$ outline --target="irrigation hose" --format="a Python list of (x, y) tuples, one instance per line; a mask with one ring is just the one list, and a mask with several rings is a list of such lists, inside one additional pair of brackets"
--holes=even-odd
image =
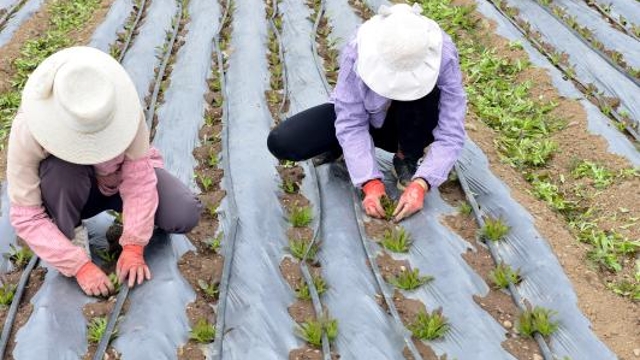
[(39, 261), (39, 256), (33, 255), (23, 272), (21, 276), (10, 307), (7, 315), (0, 339), (0, 359), (4, 358), (4, 354), (8, 343), (11, 331), (13, 327), (16, 315), (27, 284), (31, 273)]
[(326, 78), (323, 66), (321, 64), (318, 53), (315, 38), (316, 38), (319, 26), (322, 16), (325, 11), (325, 0), (321, 0), (320, 7), (316, 19), (315, 18), (312, 34), (311, 43), (312, 53), (316, 64), (316, 68), (321, 79), (322, 79), (323, 85), (328, 96), (331, 92), (331, 87)]
[(121, 285), (120, 293), (119, 291), (116, 302), (114, 307), (108, 320), (106, 328), (98, 344), (97, 349), (93, 357), (93, 360), (102, 360), (104, 357), (108, 346), (111, 340), (115, 328), (124, 304), (128, 296), (130, 289), (126, 282)]
[(273, 11), (272, 15), (269, 20), (269, 24), (274, 34), (279, 45), (278, 48), (278, 54), (280, 61), (282, 69), (283, 89), (283, 98), (279, 106), (278, 111), (279, 118), (282, 122), (284, 114), (283, 114), (287, 99), (289, 95), (288, 84), (288, 72), (284, 60), (284, 50), (282, 44), (281, 36), (275, 24), (275, 18), (279, 12), (278, 3), (279, 0), (272, 0), (273, 4)]
[[(468, 182), (459, 165), (455, 164), (455, 171), (466, 198), (468, 202), (471, 206), (477, 223), (480, 228), (484, 227), (485, 222), (478, 204), (473, 194), (470, 189)], [(540, 333), (535, 332), (534, 337), (540, 349), (545, 360), (552, 360), (556, 359), (543, 337)], [(527, 310), (524, 301), (520, 296), (514, 284), (509, 283), (508, 290), (515, 304), (521, 312)], [(482, 241), (487, 247), (496, 266), (502, 262), (496, 246), (491, 241)]]
[(128, 32), (127, 37), (124, 44), (117, 62), (121, 63), (124, 59), (126, 53), (130, 45), (137, 27), (141, 19), (146, 7), (147, 0), (143, 0), (139, 7), (138, 12), (134, 21), (131, 25), (130, 31)]
[(640, 38), (636, 34), (629, 30), (626, 26), (616, 19), (608, 12), (595, 0), (585, 0), (587, 5), (595, 7), (597, 11), (609, 21), (617, 27), (627, 35), (633, 38), (638, 41), (640, 41)]

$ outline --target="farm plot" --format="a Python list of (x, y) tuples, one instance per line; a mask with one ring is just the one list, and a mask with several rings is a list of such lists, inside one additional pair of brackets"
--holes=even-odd
[[(485, 1), (424, 0), (417, 3), (453, 37), (458, 46), (469, 99), (468, 142), (451, 178), (440, 189), (429, 192), (424, 211), (399, 224), (365, 218), (342, 162), (315, 167), (310, 163), (276, 162), (265, 146), (270, 127), (307, 108), (327, 102), (340, 65), (338, 54), (360, 23), (387, 1), (352, 0), (236, 0), (230, 1), (116, 0), (107, 7), (94, 6), (91, 25), (77, 33), (93, 34), (88, 43), (120, 59), (131, 75), (145, 107), (155, 147), (165, 156), (165, 168), (198, 193), (204, 209), (200, 225), (186, 236), (155, 233), (145, 255), (155, 279), (138, 288), (121, 287), (119, 295), (96, 301), (83, 295), (73, 280), (42, 268), (32, 273), (13, 330), (6, 358), (101, 358), (106, 350), (109, 358), (250, 359), (353, 359), (376, 358), (436, 359), (441, 358), (478, 359), (631, 358), (638, 348), (637, 305), (637, 205), (632, 194), (637, 194), (640, 158), (631, 138), (610, 124), (609, 114), (619, 120), (637, 120), (627, 102), (638, 92), (620, 64), (611, 61), (613, 52), (593, 53), (591, 40), (581, 42), (603, 69), (584, 68), (612, 93), (623, 78), (633, 93), (616, 104), (598, 102), (614, 94), (591, 92), (590, 99), (568, 100), (584, 96), (586, 79), (576, 67), (574, 82), (566, 81), (570, 63), (555, 64), (552, 55), (562, 52), (564, 42), (540, 48), (514, 26), (516, 14)], [(104, 235), (115, 219), (104, 214), (89, 222), (96, 261), (108, 268), (118, 258)], [(390, 155), (380, 151), (379, 160), (391, 202), (399, 197), (391, 173)], [(542, 8), (549, 3), (530, 3), (575, 41), (578, 31)], [(1, 294), (8, 304), (20, 271), (4, 277)], [(26, 255), (16, 255), (1, 266), (5, 272), (27, 263)], [(1, 103), (5, 129), (18, 105)], [(18, 85), (46, 54), (38, 53), (37, 61), (15, 74)], [(7, 218), (7, 199), (3, 199), (3, 231), (14, 240)], [(600, 22), (597, 29), (608, 36), (623, 31)], [(46, 51), (87, 40), (81, 35)], [(621, 43), (600, 40), (616, 52)], [(16, 98), (21, 85), (6, 88)], [(617, 74), (612, 81), (599, 70)]]

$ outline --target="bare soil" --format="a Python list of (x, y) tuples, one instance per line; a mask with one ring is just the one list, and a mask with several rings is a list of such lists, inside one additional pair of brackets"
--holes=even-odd
[(397, 226), (393, 222), (389, 221), (371, 218), (369, 218), (364, 220), (365, 232), (367, 234), (368, 238), (378, 242), (382, 239), (386, 231), (389, 230), (389, 231), (393, 230)]
[(322, 351), (318, 349), (307, 347), (296, 349), (292, 350), (289, 354), (289, 360), (322, 360), (323, 356)]
[(384, 279), (387, 281), (392, 278), (396, 277), (402, 272), (406, 270), (411, 271), (411, 266), (407, 260), (396, 260), (391, 257), (392, 256), (385, 252), (378, 255), (376, 259), (376, 262)]

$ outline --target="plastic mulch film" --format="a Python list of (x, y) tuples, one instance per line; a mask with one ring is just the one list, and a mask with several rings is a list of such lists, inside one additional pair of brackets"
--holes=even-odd
[(575, 35), (558, 20), (548, 13), (534, 0), (525, 0), (515, 1), (509, 0), (505, 2), (519, 10), (519, 17), (529, 22), (533, 30), (540, 32), (544, 41), (555, 47), (557, 51), (564, 52), (568, 55), (568, 60), (575, 68), (577, 77), (584, 83), (594, 83), (599, 90), (603, 91), (605, 96), (619, 98), (621, 103), (619, 110), (624, 110), (628, 112), (633, 123), (640, 127), (640, 104), (637, 100), (640, 90), (632, 81), (613, 67), (587, 45), (577, 39)]
[(595, 3), (599, 4), (603, 8), (610, 7), (610, 13), (614, 18), (619, 20), (621, 16), (628, 20), (631, 23), (637, 26), (640, 26), (640, 2), (636, 1), (628, 0), (595, 0)]
[(232, 14), (233, 33), (230, 45), (233, 50), (229, 57), (226, 78), (227, 100), (229, 107), (229, 130), (230, 174), (224, 174), (233, 178), (233, 188), (228, 190), (234, 193), (240, 220), (229, 282), (229, 296), (225, 314), (226, 328), (217, 331), (225, 331), (222, 359), (286, 359), (290, 351), (302, 344), (294, 335), (294, 323), (288, 313), (287, 306), (293, 302), (293, 293), (280, 274), (279, 267), (286, 244), (284, 213), (278, 199), (279, 181), (276, 169), (277, 162), (268, 151), (266, 141), (272, 122), (264, 94), (268, 87), (269, 71), (267, 67), (267, 19), (264, 2), (260, 0), (235, 0), (235, 9)]
[(0, 0), (0, 10), (5, 10), (10, 8), (20, 0)]
[(159, 52), (165, 42), (166, 32), (172, 30), (172, 21), (176, 12), (177, 5), (175, 0), (153, 0), (150, 6), (144, 22), (140, 27), (131, 47), (127, 51), (122, 64), (132, 78), (142, 102), (144, 103), (144, 98), (150, 91), (149, 87), (155, 78), (154, 69), (160, 62), (160, 56)]
[(34, 15), (41, 7), (45, 0), (29, 0), (15, 13), (11, 17), (1, 29), (0, 27), (0, 47), (2, 47), (8, 43), (12, 38), (14, 34), (20, 27), (23, 23)]
[[(16, 236), (15, 231), (10, 222), (10, 218), (9, 214), (10, 208), (10, 202), (7, 191), (7, 182), (2, 182), (1, 190), (0, 211), (0, 239), (4, 239), (0, 243), (0, 254), (4, 254), (10, 251), (10, 245), (15, 245), (16, 241)], [(13, 269), (9, 260), (2, 255), (0, 258), (0, 274), (5, 273)]]
[(629, 138), (619, 131), (607, 117), (603, 115), (599, 109), (589, 101), (585, 99), (582, 93), (576, 88), (572, 82), (564, 79), (562, 72), (550, 63), (546, 58), (530, 45), (520, 32), (489, 3), (485, 0), (476, 1), (478, 11), (485, 17), (495, 22), (496, 26), (495, 30), (498, 35), (502, 36), (511, 41), (516, 41), (520, 42), (527, 53), (532, 64), (545, 69), (550, 76), (554, 86), (558, 91), (560, 95), (569, 98), (578, 99), (585, 110), (587, 114), (588, 128), (591, 133), (602, 136), (608, 143), (609, 151), (627, 158), (630, 162), (637, 166), (640, 165), (640, 154)]
[(344, 45), (354, 37), (356, 30), (362, 21), (360, 18), (351, 8), (347, 0), (325, 0), (325, 15), (328, 19), (332, 30), (329, 39), (338, 49), (342, 49)]
[(125, 22), (132, 10), (133, 6), (133, 0), (115, 0), (112, 4), (109, 11), (104, 20), (96, 29), (88, 45), (89, 46), (97, 48), (105, 52), (109, 52), (111, 44), (115, 43), (118, 37), (118, 33), (124, 30)]
[(483, 213), (492, 218), (502, 218), (510, 227), (510, 232), (503, 241), (495, 243), (502, 260), (513, 268), (520, 268), (524, 281), (516, 287), (522, 298), (534, 306), (541, 306), (558, 312), (555, 316), (560, 324), (558, 331), (550, 336), (550, 346), (555, 355), (560, 358), (567, 356), (572, 359), (615, 359), (616, 357), (597, 337), (591, 330), (591, 325), (587, 318), (581, 313), (577, 305), (577, 297), (573, 290), (572, 285), (547, 242), (536, 230), (534, 218), (510, 196), (508, 188), (489, 171), (487, 159), (473, 142), (467, 141), (462, 156), (458, 163), (462, 172), (467, 179), (471, 190), (480, 206)]

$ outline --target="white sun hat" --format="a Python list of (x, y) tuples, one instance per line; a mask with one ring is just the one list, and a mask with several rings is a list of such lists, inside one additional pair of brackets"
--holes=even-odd
[(110, 160), (123, 153), (133, 140), (137, 132), (142, 116), (142, 109), (135, 86), (124, 68), (108, 54), (90, 47), (72, 47), (60, 51), (45, 59), (34, 71), (29, 78), (23, 91), (21, 107), (29, 129), (37, 142), (52, 155), (69, 162), (82, 165), (97, 164)]
[(367, 86), (375, 92), (380, 95), (393, 100), (408, 101), (419, 99), (430, 93), (436, 84), (440, 69), (443, 38), (442, 31), (436, 22), (421, 15), (422, 9), (417, 3), (412, 6), (404, 4), (398, 4), (390, 7), (383, 5), (378, 9), (378, 14), (362, 24), (357, 33), (357, 41), (358, 57), (355, 70)]

